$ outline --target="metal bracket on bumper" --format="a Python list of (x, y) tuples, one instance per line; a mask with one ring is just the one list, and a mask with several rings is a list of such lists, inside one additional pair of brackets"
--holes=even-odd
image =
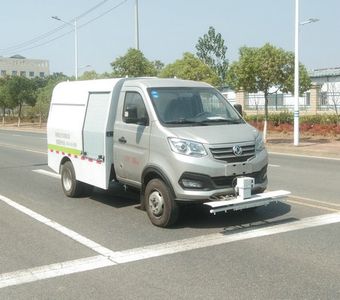
[(204, 205), (210, 206), (210, 213), (216, 214), (218, 212), (236, 211), (239, 210), (267, 205), (272, 202), (284, 201), (291, 192), (283, 190), (279, 190), (275, 191), (258, 194), (253, 195), (250, 197), (245, 199), (241, 197), (231, 197), (233, 198), (223, 197), (228, 200), (221, 199), (217, 201), (205, 202)]

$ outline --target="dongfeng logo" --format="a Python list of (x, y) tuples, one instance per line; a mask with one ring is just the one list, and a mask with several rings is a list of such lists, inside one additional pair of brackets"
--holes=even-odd
[(242, 155), (243, 152), (241, 147), (238, 145), (234, 145), (232, 149), (234, 154), (236, 155), (234, 156), (238, 156)]

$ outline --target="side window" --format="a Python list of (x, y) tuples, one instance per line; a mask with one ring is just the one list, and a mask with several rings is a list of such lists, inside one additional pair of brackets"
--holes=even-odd
[(148, 116), (144, 102), (142, 97), (139, 93), (135, 92), (126, 92), (125, 97), (123, 113), (123, 121), (127, 123), (138, 124), (148, 125)]
[(228, 112), (226, 108), (226, 104), (223, 98), (223, 100), (218, 98), (216, 95), (212, 94), (205, 93), (201, 93), (201, 96), (203, 108), (204, 111), (207, 112), (218, 115), (221, 115), (222, 112), (224, 117), (224, 113), (225, 111), (228, 115), (229, 116)]

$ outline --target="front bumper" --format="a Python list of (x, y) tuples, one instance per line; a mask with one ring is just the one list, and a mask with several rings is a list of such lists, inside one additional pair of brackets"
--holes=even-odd
[[(268, 182), (267, 175), (267, 164), (259, 171), (255, 172), (246, 174), (231, 176), (225, 176), (211, 177), (207, 175), (201, 174), (196, 173), (184, 172), (179, 180), (178, 184), (181, 186), (183, 192), (177, 195), (176, 200), (182, 202), (193, 202), (200, 201), (213, 200), (222, 195), (234, 195), (235, 191), (236, 181), (237, 177), (244, 176), (251, 177), (255, 179), (255, 184), (252, 190), (252, 194), (260, 193), (264, 191), (267, 187)], [(186, 187), (183, 183), (185, 181), (196, 182), (199, 187), (195, 188), (190, 187)]]

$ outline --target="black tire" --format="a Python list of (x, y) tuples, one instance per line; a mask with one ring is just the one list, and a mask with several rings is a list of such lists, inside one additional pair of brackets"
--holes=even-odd
[(179, 213), (179, 209), (176, 203), (173, 198), (169, 189), (163, 181), (159, 179), (152, 179), (147, 185), (145, 191), (145, 197), (144, 201), (146, 210), (149, 217), (152, 223), (153, 224), (160, 227), (168, 227), (176, 222), (178, 218)]
[(62, 165), (61, 172), (61, 182), (63, 190), (66, 196), (71, 197), (77, 197), (81, 195), (84, 190), (84, 183), (80, 182), (76, 180), (75, 172), (72, 164), (71, 161), (67, 161)]

